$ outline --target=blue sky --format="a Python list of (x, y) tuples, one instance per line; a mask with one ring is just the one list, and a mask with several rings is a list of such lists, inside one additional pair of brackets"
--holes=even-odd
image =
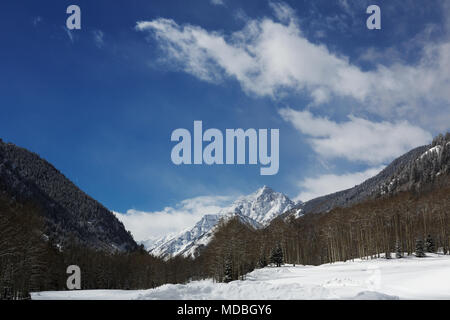
[[(176, 230), (191, 224), (202, 214), (216, 210), (236, 196), (252, 192), (264, 184), (295, 199), (306, 200), (315, 196), (353, 186), (379, 171), (387, 163), (411, 148), (430, 142), (432, 136), (449, 129), (450, 117), (450, 20), (450, 5), (444, 1), (371, 1), (331, 0), (278, 2), (272, 1), (195, 0), (191, 1), (74, 1), (3, 1), (0, 12), (0, 106), (3, 115), (0, 119), (0, 137), (38, 153), (54, 165), (86, 192), (114, 211), (127, 213), (126, 226), (141, 224), (145, 230), (132, 230), (139, 238)], [(276, 176), (260, 176), (259, 166), (175, 166), (170, 159), (172, 131), (178, 127), (192, 130), (193, 120), (202, 120), (204, 128), (280, 128), (280, 170)], [(65, 27), (67, 6), (79, 4), (82, 14), (82, 29), (69, 32)], [(379, 4), (382, 15), (382, 30), (366, 29), (366, 9), (369, 4)], [(155, 225), (150, 230), (143, 220)]]

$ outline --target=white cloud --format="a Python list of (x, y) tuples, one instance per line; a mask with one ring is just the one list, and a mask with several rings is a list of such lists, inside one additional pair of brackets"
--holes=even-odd
[[(228, 45), (222, 37), (217, 34), (211, 34), (200, 28), (192, 26), (180, 27), (172, 20), (168, 19), (159, 19), (151, 22), (140, 22), (136, 25), (138, 30), (153, 30), (167, 52), (169, 58), (175, 61), (186, 72), (190, 73), (203, 80), (215, 82), (222, 79), (222, 71), (217, 63), (218, 62), (227, 67), (227, 72), (241, 78), (245, 82), (246, 73), (252, 68), (256, 70), (256, 65), (251, 56), (243, 49)], [(205, 53), (209, 50), (209, 54)], [(214, 55), (214, 59), (210, 58)]]
[(72, 32), (72, 31), (65, 27), (62, 28), (65, 30), (65, 31), (71, 43), (74, 43), (74, 36)]
[(348, 173), (340, 175), (332, 174), (326, 174), (307, 178), (301, 181), (299, 184), (301, 191), (299, 195), (295, 199), (295, 201), (300, 200), (304, 202), (315, 198), (321, 196), (329, 194), (346, 189), (351, 188), (374, 176), (380, 172), (385, 167), (375, 167), (362, 172)]
[(423, 124), (442, 131), (450, 126), (450, 72), (450, 42), (424, 44), (421, 60), (413, 65), (398, 63), (387, 66), (380, 64), (370, 71), (363, 71), (346, 57), (332, 52), (324, 45), (312, 43), (303, 35), (292, 9), (285, 4), (271, 3), (276, 20), (267, 17), (249, 20), (243, 29), (228, 35), (217, 32), (208, 31), (198, 26), (180, 25), (169, 19), (157, 19), (152, 21), (136, 23), (139, 31), (148, 31), (157, 41), (166, 54), (167, 59), (183, 70), (205, 81), (217, 82), (227, 77), (237, 79), (246, 93), (255, 95), (276, 97), (287, 89), (308, 94), (314, 104), (329, 103), (333, 97), (351, 99), (360, 109), (386, 117), (414, 119)]
[(103, 31), (99, 30), (95, 30), (91, 33), (93, 34), (94, 41), (96, 45), (98, 48), (102, 48), (104, 44), (104, 35)]
[(218, 5), (225, 6), (225, 4), (223, 0), (210, 0), (210, 3), (214, 5)]
[(189, 199), (182, 201), (174, 207), (167, 207), (160, 211), (150, 212), (139, 211), (132, 209), (128, 210), (126, 214), (115, 212), (119, 220), (123, 222), (127, 230), (130, 230), (136, 241), (144, 241), (150, 239), (154, 239), (171, 233), (180, 231), (186, 228), (191, 227), (200, 220), (203, 215), (217, 213), (231, 202), (232, 198), (227, 196), (203, 196)]
[(294, 10), (288, 5), (284, 3), (280, 2), (269, 2), (269, 6), (271, 7), (273, 11), (275, 16), (281, 21), (287, 23), (289, 23), (293, 18), (295, 14)]
[(37, 16), (33, 18), (32, 23), (34, 27), (35, 27), (43, 21), (42, 17), (41, 16)]
[(315, 117), (310, 111), (299, 111), (288, 108), (278, 110), (284, 120), (289, 122), (299, 131), (309, 137), (308, 140), (315, 152), (320, 155), (326, 158), (343, 158), (352, 161), (359, 161), (374, 165), (385, 163), (415, 147), (429, 143), (432, 139), (432, 135), (426, 131), (405, 121), (391, 122), (373, 122), (350, 115), (346, 122), (338, 123), (322, 117)]

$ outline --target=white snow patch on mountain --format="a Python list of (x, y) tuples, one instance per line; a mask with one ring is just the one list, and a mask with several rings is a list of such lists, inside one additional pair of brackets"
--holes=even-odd
[(419, 159), (421, 159), (426, 156), (432, 153), (434, 153), (439, 154), (443, 148), (442, 147), (441, 145), (437, 145), (433, 147), (428, 150), (421, 155)]

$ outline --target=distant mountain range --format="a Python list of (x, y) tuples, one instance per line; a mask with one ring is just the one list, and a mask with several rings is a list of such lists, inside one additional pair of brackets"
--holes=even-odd
[(136, 249), (137, 245), (130, 234), (112, 212), (82, 191), (54, 167), (36, 154), (10, 143), (4, 143), (0, 138), (0, 193), (6, 201), (18, 203), (30, 203), (36, 206), (44, 219), (46, 237), (53, 240), (57, 245), (63, 247), (69, 240), (74, 241), (91, 248), (109, 251), (128, 251)]
[(316, 198), (298, 205), (291, 210), (283, 214), (283, 216), (325, 212), (337, 207), (347, 207), (361, 202), (365, 200), (380, 197), (386, 195), (393, 195), (402, 191), (416, 190), (417, 191), (433, 183), (438, 176), (450, 173), (450, 132), (445, 135), (440, 135), (436, 137), (430, 145), (422, 146), (414, 149), (410, 151), (391, 162), (388, 166), (375, 176), (352, 188), (324, 196)]
[(195, 257), (199, 253), (199, 249), (207, 245), (213, 236), (214, 231), (220, 220), (226, 220), (237, 216), (242, 222), (251, 226), (257, 229), (267, 226), (274, 218), (294, 207), (295, 203), (282, 193), (273, 191), (270, 187), (265, 186), (250, 195), (239, 198), (228, 207), (224, 208), (219, 213), (205, 215), (194, 227), (185, 230), (177, 234), (164, 237), (155, 242), (148, 243), (144, 243), (152, 254), (162, 257), (169, 257), (179, 255)]
[(277, 217), (287, 219), (292, 216), (296, 218), (302, 215), (329, 211), (337, 207), (347, 207), (361, 202), (370, 199), (388, 195), (392, 195), (401, 191), (418, 190), (432, 183), (440, 175), (450, 173), (450, 133), (436, 137), (430, 145), (419, 147), (412, 150), (396, 159), (377, 175), (352, 188), (310, 200), (306, 202), (294, 204), (288, 197), (265, 186), (249, 196), (243, 197), (237, 200), (229, 207), (216, 214), (205, 215), (196, 225), (177, 234), (164, 237), (154, 242), (144, 243), (152, 254), (159, 256), (168, 257), (179, 255), (195, 257), (201, 248), (209, 243), (220, 220), (237, 216), (243, 222), (257, 229), (266, 226)]

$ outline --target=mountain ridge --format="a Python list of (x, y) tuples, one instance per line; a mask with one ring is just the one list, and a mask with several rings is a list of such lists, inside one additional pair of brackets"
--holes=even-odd
[(220, 210), (218, 213), (205, 215), (192, 228), (188, 228), (170, 237), (163, 237), (153, 243), (152, 247), (148, 248), (149, 252), (157, 256), (168, 257), (179, 255), (190, 256), (195, 257), (203, 247), (207, 245), (214, 233), (215, 228), (221, 220), (227, 220), (236, 217), (243, 223), (248, 225), (256, 229), (262, 228), (279, 215), (293, 207), (294, 203), (288, 197), (281, 193), (277, 192), (266, 186), (264, 186), (248, 196), (242, 196), (235, 200), (231, 205)]
[(420, 189), (425, 183), (432, 182), (436, 174), (444, 173), (450, 171), (450, 133), (446, 133), (445, 136), (441, 134), (434, 138), (431, 144), (415, 148), (393, 160), (389, 165), (376, 175), (366, 180), (360, 184), (351, 188), (315, 198), (299, 205), (281, 216), (286, 217), (293, 215), (315, 213), (326, 212), (338, 207), (347, 207), (361, 202), (368, 199), (375, 198), (385, 195), (394, 194), (401, 191), (416, 190)]
[(126, 230), (123, 224), (108, 209), (81, 190), (50, 163), (43, 159), (37, 154), (10, 143), (6, 143), (0, 140), (0, 192), (13, 202), (32, 202), (40, 208), (45, 222), (45, 235), (63, 248), (67, 241), (75, 241), (96, 249), (111, 251), (128, 251), (136, 249), (137, 245), (130, 233)]

